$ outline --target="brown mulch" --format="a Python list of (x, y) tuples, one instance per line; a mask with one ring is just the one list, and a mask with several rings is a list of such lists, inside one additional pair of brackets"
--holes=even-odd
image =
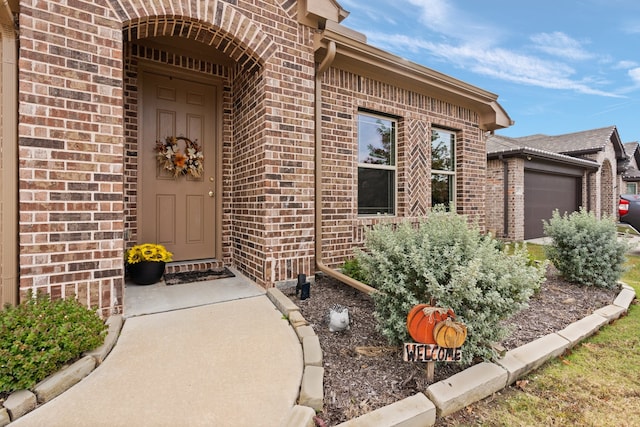
[[(284, 291), (300, 308), (302, 314), (318, 335), (323, 352), (325, 373), (324, 378), (324, 410), (318, 417), (328, 426), (332, 426), (426, 390), (430, 383), (426, 381), (425, 365), (421, 363), (403, 362), (401, 347), (390, 347), (383, 336), (377, 331), (373, 315), (374, 307), (372, 299), (367, 295), (327, 276), (317, 276), (316, 283), (312, 285), (310, 299), (299, 300), (293, 287)], [(548, 334), (562, 329), (614, 300), (619, 291), (580, 286), (565, 282), (551, 266), (547, 273), (547, 279), (540, 291), (530, 300), (528, 308), (513, 316), (508, 321), (514, 332), (501, 343), (506, 350), (513, 349)], [(328, 326), (328, 310), (336, 304), (349, 308), (350, 328), (341, 332), (330, 332)], [(435, 372), (435, 383), (463, 370), (464, 366), (454, 363), (442, 363), (437, 365)]]

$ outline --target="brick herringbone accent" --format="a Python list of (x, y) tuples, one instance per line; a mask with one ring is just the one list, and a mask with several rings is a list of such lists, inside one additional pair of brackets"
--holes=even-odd
[(430, 179), (430, 151), (431, 145), (430, 130), (427, 124), (420, 120), (407, 120), (407, 173), (406, 171), (407, 204), (408, 216), (425, 216), (428, 212), (431, 206)]

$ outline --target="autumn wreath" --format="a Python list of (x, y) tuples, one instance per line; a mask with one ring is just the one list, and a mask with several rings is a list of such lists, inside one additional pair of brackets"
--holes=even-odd
[[(204, 157), (202, 152), (202, 148), (197, 142), (197, 140), (193, 141), (186, 137), (181, 137), (167, 136), (164, 141), (157, 141), (156, 146), (158, 164), (166, 170), (172, 172), (173, 176), (176, 177), (189, 174), (197, 178), (201, 177), (203, 170), (203, 165)], [(185, 149), (183, 154), (178, 144), (181, 140), (185, 142)]]

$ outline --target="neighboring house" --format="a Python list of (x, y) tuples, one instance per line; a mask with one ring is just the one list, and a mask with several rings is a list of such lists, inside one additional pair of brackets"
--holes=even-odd
[[(175, 254), (170, 270), (208, 268), (213, 264), (232, 265), (264, 288), (295, 279), (297, 274), (336, 269), (362, 240), (362, 232), (374, 222), (423, 217), (434, 203), (455, 204), (457, 210), (484, 225), (485, 210), (486, 134), (513, 123), (491, 93), (368, 45), (364, 36), (339, 24), (348, 14), (335, 0), (95, 0), (70, 2), (5, 1), (0, 8), (2, 35), (2, 267), (1, 300), (14, 303), (29, 290), (43, 290), (57, 297), (75, 295), (86, 304), (99, 307), (105, 314), (122, 310), (124, 294), (123, 251), (135, 243), (160, 242)], [(204, 156), (203, 169), (175, 178), (157, 159), (156, 143), (177, 136), (182, 155), (193, 140)], [(180, 168), (188, 158), (175, 161)]]
[(487, 229), (497, 237), (516, 241), (544, 236), (543, 221), (551, 217), (553, 210), (558, 209), (560, 213), (570, 213), (584, 207), (593, 212), (599, 217), (616, 215), (620, 177), (626, 166), (627, 158), (616, 127), (612, 126), (604, 128), (554, 136), (540, 135), (512, 138), (492, 134), (487, 140)]
[(619, 184), (621, 189), (621, 194), (639, 194), (638, 182), (640, 182), (640, 157), (639, 142), (630, 142), (624, 144), (624, 150), (628, 157), (628, 163), (621, 176), (621, 180)]

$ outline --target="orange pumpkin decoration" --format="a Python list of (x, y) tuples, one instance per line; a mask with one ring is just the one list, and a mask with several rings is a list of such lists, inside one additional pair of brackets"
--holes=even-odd
[(449, 318), (436, 324), (433, 330), (434, 342), (441, 347), (448, 348), (460, 348), (465, 341), (467, 336), (467, 326), (459, 322), (456, 322)]
[(436, 344), (433, 333), (434, 327), (437, 323), (449, 318), (455, 318), (454, 312), (450, 309), (446, 309), (437, 307), (433, 307), (427, 304), (418, 304), (411, 309), (407, 317), (407, 329), (411, 337), (417, 342), (427, 344)]

